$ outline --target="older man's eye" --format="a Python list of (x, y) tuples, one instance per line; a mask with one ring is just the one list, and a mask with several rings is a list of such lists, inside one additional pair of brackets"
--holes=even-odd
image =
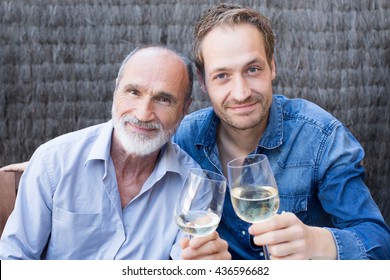
[(171, 104), (171, 100), (170, 99), (166, 97), (160, 96), (161, 97), (157, 97), (156, 99), (159, 103), (167, 105), (170, 105)]
[(128, 93), (131, 95), (135, 96), (139, 96), (140, 95), (139, 91), (135, 90), (128, 90)]

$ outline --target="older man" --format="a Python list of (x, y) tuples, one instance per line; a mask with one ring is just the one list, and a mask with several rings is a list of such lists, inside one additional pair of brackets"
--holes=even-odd
[(170, 140), (191, 103), (192, 73), (190, 63), (183, 57), (166, 47), (150, 46), (135, 50), (127, 56), (119, 70), (113, 99), (112, 118), (109, 122), (64, 135), (43, 144), (34, 154), (21, 179), (15, 208), (6, 225), (0, 243), (0, 259), (129, 259), (228, 259), (227, 243), (219, 238), (217, 233), (189, 241), (184, 239), (173, 219), (173, 210), (175, 199), (190, 168), (199, 167), (192, 159)]

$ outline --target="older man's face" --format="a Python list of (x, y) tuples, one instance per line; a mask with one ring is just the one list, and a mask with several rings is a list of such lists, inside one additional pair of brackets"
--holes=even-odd
[(175, 54), (167, 50), (156, 48), (147, 48), (139, 51), (130, 58), (125, 67), (122, 76), (118, 82), (113, 103), (113, 118), (115, 130), (114, 133), (128, 153), (139, 155), (146, 155), (158, 150), (171, 138), (179, 124), (186, 110), (185, 99), (189, 83), (186, 67), (182, 60)]

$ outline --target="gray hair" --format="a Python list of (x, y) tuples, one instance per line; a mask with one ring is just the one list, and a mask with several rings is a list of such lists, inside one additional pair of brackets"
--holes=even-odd
[(143, 45), (136, 48), (127, 55), (123, 61), (119, 69), (117, 79), (118, 81), (122, 78), (124, 69), (129, 59), (135, 54), (139, 51), (148, 48), (158, 48), (162, 49), (167, 50), (175, 54), (182, 60), (186, 67), (189, 79), (189, 84), (186, 95), (185, 102), (189, 101), (192, 95), (193, 87), (193, 80), (194, 80), (191, 60), (186, 56), (171, 48), (167, 46), (161, 45)]

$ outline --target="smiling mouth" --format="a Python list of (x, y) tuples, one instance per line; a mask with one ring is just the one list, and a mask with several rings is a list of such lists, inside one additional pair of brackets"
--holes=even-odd
[(257, 102), (253, 103), (239, 104), (232, 105), (227, 108), (229, 108), (235, 112), (239, 112), (238, 113), (242, 112), (246, 112), (253, 111), (255, 109)]
[(137, 132), (140, 133), (149, 134), (154, 132), (158, 129), (154, 128), (153, 128), (142, 126), (137, 125), (129, 122), (127, 122), (127, 126), (129, 126), (132, 130)]

